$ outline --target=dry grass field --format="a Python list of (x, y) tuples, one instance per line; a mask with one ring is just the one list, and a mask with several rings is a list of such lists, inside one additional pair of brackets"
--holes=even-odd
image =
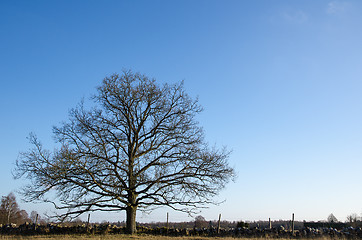
[[(142, 235), (136, 235), (132, 236), (126, 235), (97, 235), (93, 236), (89, 235), (65, 235), (31, 236), (8, 236), (0, 235), (0, 240), (28, 240), (32, 239), (39, 240), (85, 240), (89, 239), (92, 240), (214, 240), (212, 239), (221, 240), (254, 240), (269, 239), (273, 238), (243, 238), (221, 237), (199, 237), (195, 236), (191, 237), (170, 237), (164, 236)], [(322, 240), (330, 240), (334, 238), (332, 238), (316, 238)], [(278, 240), (288, 240), (286, 239), (278, 238)], [(302, 238), (297, 240), (303, 240)]]
[[(132, 236), (126, 235), (98, 235), (94, 236), (86, 235), (60, 235), (38, 236), (1, 236), (0, 234), (0, 239), (7, 240), (27, 240), (31, 239), (38, 240), (68, 240), (66, 239), (73, 240), (88, 240), (86, 239), (95, 240), (209, 240), (213, 239), (228, 240), (238, 239), (236, 238), (219, 238), (197, 237), (170, 237), (164, 236), (142, 235), (136, 235)], [(247, 240), (252, 240), (251, 238)]]

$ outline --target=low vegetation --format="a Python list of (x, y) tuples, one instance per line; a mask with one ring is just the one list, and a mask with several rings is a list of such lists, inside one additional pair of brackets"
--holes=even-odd
[[(155, 240), (198, 240), (221, 239), (225, 240), (238, 239), (270, 239), (274, 238), (285, 239), (362, 239), (362, 222), (360, 218), (357, 214), (351, 214), (345, 223), (338, 221), (333, 214), (328, 215), (327, 221), (311, 222), (299, 221), (292, 222), (287, 220), (248, 222), (212, 221), (208, 221), (202, 216), (196, 216), (194, 221), (187, 222), (169, 223), (162, 222), (142, 223), (137, 224), (137, 234), (131, 236), (126, 234), (126, 226), (125, 222), (121, 222), (113, 223), (105, 222), (101, 224), (95, 223), (84, 222), (80, 219), (61, 223), (54, 223), (46, 220), (41, 217), (33, 210), (29, 217), (26, 211), (20, 209), (16, 201), (14, 194), (11, 193), (7, 196), (3, 196), (1, 200), (0, 209), (0, 239), (60, 239), (137, 239), (142, 240), (146, 239)], [(293, 225), (294, 231), (291, 230)]]
[[(90, 239), (95, 240), (124, 240), (128, 239), (141, 240), (209, 240), (214, 239), (216, 238), (204, 237), (172, 237), (162, 236), (140, 235), (112, 235), (100, 236), (78, 235), (68, 235), (56, 236), (51, 236), (0, 236), (0, 239), (9, 240), (23, 239), (24, 240), (30, 239), (41, 240), (49, 240), (53, 239), (58, 240), (63, 240), (67, 239), (76, 240)], [(228, 238), (220, 238), (224, 240), (230, 240), (235, 239), (237, 238), (232, 238), (226, 237)], [(251, 240), (253, 239), (249, 239), (247, 240)]]
[[(88, 239), (95, 240), (149, 240), (214, 240), (212, 239), (221, 240), (256, 240), (267, 239), (265, 238), (244, 238), (222, 237), (194, 237), (196, 236), (190, 237), (173, 237), (163, 236), (141, 235), (108, 235), (100, 236), (78, 235), (63, 235), (41, 236), (1, 236), (0, 234), (0, 239), (7, 240), (18, 240), (16, 239), (23, 240), (31, 239), (40, 240), (53, 240), (51, 239), (58, 240), (84, 240)], [(342, 238), (321, 237), (320, 240), (327, 240), (340, 239)], [(290, 238), (277, 238), (280, 240), (286, 240)], [(299, 240), (306, 240), (310, 238), (299, 238)]]

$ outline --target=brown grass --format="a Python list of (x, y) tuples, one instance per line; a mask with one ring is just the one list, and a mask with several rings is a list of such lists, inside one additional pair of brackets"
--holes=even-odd
[[(120, 234), (122, 235), (97, 235), (93, 236), (89, 235), (54, 235), (44, 236), (46, 235), (40, 236), (0, 236), (0, 240), (26, 240), (30, 239), (41, 240), (65, 240), (69, 239), (70, 240), (84, 240), (88, 239), (95, 240), (209, 240), (213, 239), (228, 240), (243, 240), (240, 238), (233, 238), (229, 237), (221, 238), (198, 237), (194, 236), (195, 237), (170, 237), (164, 236), (142, 235), (136, 235), (132, 236), (126, 235)], [(252, 240), (251, 238), (247, 240)]]
[[(31, 239), (40, 240), (80, 240), (88, 240), (86, 239), (95, 240), (211, 240), (215, 239), (222, 240), (253, 240), (270, 239), (268, 238), (243, 238), (221, 237), (199, 237), (195, 236), (191, 237), (170, 237), (164, 236), (142, 235), (136, 235), (132, 236), (120, 234), (121, 235), (93, 235), (95, 236), (89, 235), (54, 235), (32, 236), (12, 236), (0, 235), (0, 240), (27, 240)], [(331, 240), (331, 238), (317, 238), (323, 240)], [(288, 240), (286, 239), (277, 239), (280, 240)], [(302, 238), (298, 240), (303, 240)]]

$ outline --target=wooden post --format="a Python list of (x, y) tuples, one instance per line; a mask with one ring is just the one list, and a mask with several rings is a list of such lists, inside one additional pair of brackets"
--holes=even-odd
[(166, 228), (166, 232), (168, 235), (169, 225), (169, 214), (167, 211), (167, 215)]
[(88, 214), (88, 218), (86, 227), (88, 228), (90, 220), (90, 214)]
[(272, 227), (271, 223), (271, 219), (269, 217), (269, 229), (273, 228)]
[(221, 218), (221, 214), (219, 214), (219, 219), (218, 221), (217, 234), (221, 233), (220, 232), (220, 224)]
[(35, 221), (34, 229), (37, 230), (38, 216), (39, 216), (37, 213)]
[(11, 214), (10, 210), (11, 212), (10, 207), (7, 215), (7, 223), (9, 226), (10, 222), (10, 212)]
[(294, 212), (292, 215), (292, 233), (294, 236)]

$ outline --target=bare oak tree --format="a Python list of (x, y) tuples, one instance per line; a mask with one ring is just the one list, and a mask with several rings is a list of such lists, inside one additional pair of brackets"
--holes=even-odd
[(69, 121), (52, 129), (60, 148), (53, 151), (44, 150), (40, 141), (33, 135), (29, 135), (33, 148), (21, 154), (16, 164), (15, 178), (26, 177), (32, 182), (24, 188), (24, 195), (28, 201), (36, 200), (51, 201), (46, 196), (48, 192), (55, 191), (59, 201), (53, 201), (56, 208), (65, 210), (59, 216), (64, 218), (71, 216), (76, 217), (85, 212), (92, 211), (126, 211), (126, 226), (128, 233), (134, 233), (136, 229), (136, 210), (147, 210), (160, 206), (168, 206), (176, 210), (191, 213), (208, 203), (213, 203), (212, 197), (216, 195), (234, 175), (234, 171), (228, 164), (229, 152), (225, 149), (210, 148), (204, 140), (203, 131), (194, 117), (203, 110), (197, 100), (193, 100), (184, 90), (182, 83), (172, 85), (166, 84), (160, 85), (154, 80), (140, 74), (127, 71), (120, 75), (116, 74), (104, 79), (102, 85), (97, 88), (98, 92), (93, 98), (95, 106), (87, 110), (83, 103), (70, 111)]

